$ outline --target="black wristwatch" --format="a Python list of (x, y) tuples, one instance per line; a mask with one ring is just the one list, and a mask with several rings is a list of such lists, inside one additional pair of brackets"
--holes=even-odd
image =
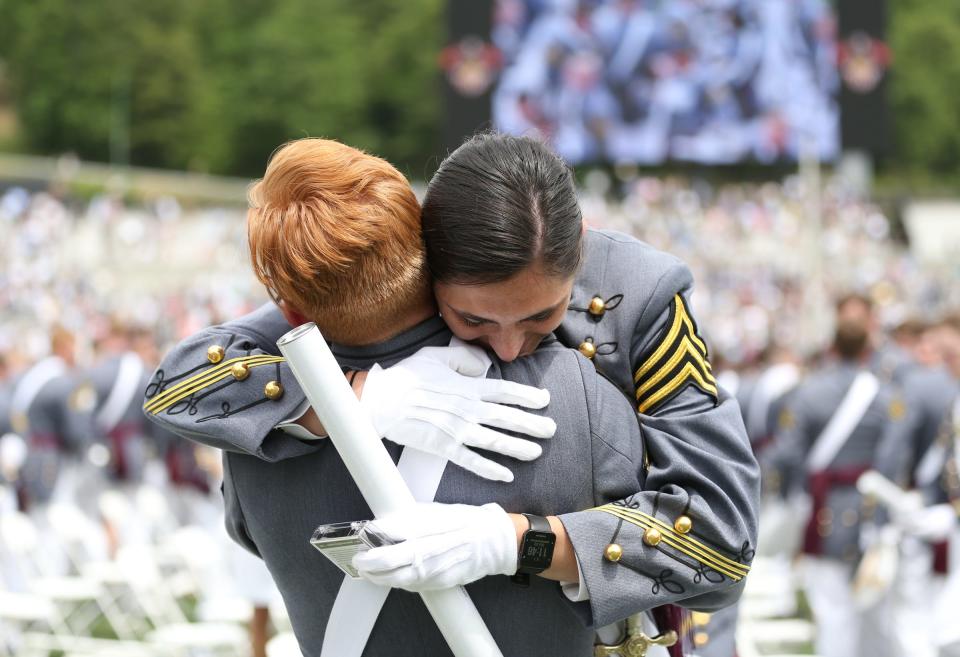
[(518, 554), (518, 563), (517, 574), (538, 574), (547, 569), (551, 565), (556, 539), (555, 535), (545, 517), (527, 514), (523, 514), (529, 521), (529, 528), (524, 532)]

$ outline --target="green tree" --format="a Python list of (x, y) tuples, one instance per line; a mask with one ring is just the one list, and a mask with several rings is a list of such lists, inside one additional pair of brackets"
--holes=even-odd
[(889, 36), (893, 57), (890, 93), (894, 138), (894, 156), (891, 166), (896, 169), (928, 176), (932, 174), (954, 179), (960, 174), (960, 96), (955, 91), (960, 88), (960, 4), (955, 0), (893, 0), (890, 5)]
[(10, 38), (5, 52), (13, 94), (27, 147), (46, 154), (72, 150), (86, 158), (175, 167), (187, 166), (190, 152), (202, 128), (192, 109), (201, 91), (196, 41), (188, 27), (179, 20), (189, 6), (188, 0), (158, 0), (142, 7), (122, 0), (93, 0), (81, 4), (59, 0), (38, 0), (28, 3), (14, 3), (8, 11)]
[(74, 151), (86, 159), (129, 161), (134, 164), (247, 175), (260, 174), (270, 153), (285, 140), (309, 135), (332, 137), (387, 157), (415, 176), (423, 175), (424, 165), (436, 153), (439, 112), (437, 55), (442, 43), (441, 0), (287, 0), (270, 4), (251, 0), (155, 0), (149, 4), (119, 0), (89, 0), (81, 4), (68, 0), (0, 0), (0, 58), (4, 58), (26, 149), (42, 153)]

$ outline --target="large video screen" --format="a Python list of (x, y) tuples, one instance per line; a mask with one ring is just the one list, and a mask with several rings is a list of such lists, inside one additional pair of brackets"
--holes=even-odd
[(544, 137), (570, 163), (601, 162), (648, 164), (682, 161), (710, 164), (793, 161), (807, 154), (830, 160), (840, 151), (836, 15), (826, 0), (496, 0), (491, 39), (501, 53), (503, 67), (491, 97), (494, 127), (507, 133)]

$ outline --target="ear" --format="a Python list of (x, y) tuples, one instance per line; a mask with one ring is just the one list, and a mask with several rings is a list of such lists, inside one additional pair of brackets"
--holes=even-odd
[(586, 220), (582, 220), (581, 225), (581, 233), (582, 237), (585, 237), (587, 230), (587, 224)]
[(284, 301), (280, 301), (278, 306), (287, 322), (293, 327), (297, 327), (310, 321), (296, 308)]

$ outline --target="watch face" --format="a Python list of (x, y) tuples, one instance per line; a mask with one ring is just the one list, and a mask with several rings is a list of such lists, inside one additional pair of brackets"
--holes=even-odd
[(550, 532), (527, 531), (525, 535), (520, 556), (520, 563), (526, 568), (547, 569), (551, 562), (556, 538), (554, 534)]

